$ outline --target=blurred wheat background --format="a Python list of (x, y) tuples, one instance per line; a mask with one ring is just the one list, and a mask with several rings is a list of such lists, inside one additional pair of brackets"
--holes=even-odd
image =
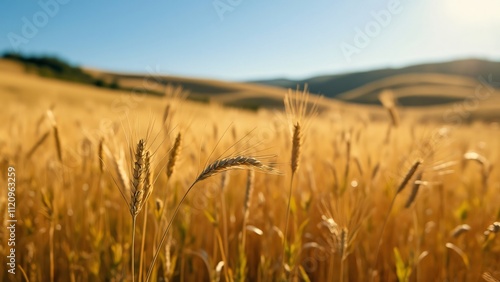
[[(290, 89), (289, 101), (300, 109), (286, 116), (283, 101), (286, 91), (276, 92), (277, 107), (249, 110), (226, 107), (216, 100), (206, 104), (185, 99), (189, 93), (170, 84), (159, 88), (160, 95), (137, 95), (124, 90), (111, 90), (41, 78), (19, 71), (4, 62), (0, 85), (2, 100), (9, 105), (1, 111), (0, 157), (3, 183), (8, 165), (15, 166), (17, 173), (17, 240), (18, 268), (17, 281), (131, 281), (175, 281), (479, 281), (498, 281), (500, 277), (500, 170), (500, 128), (496, 118), (472, 120), (464, 116), (452, 123), (443, 120), (442, 115), (451, 105), (444, 105), (425, 111), (398, 107), (394, 94), (387, 90), (379, 96), (383, 107), (347, 104), (326, 99), (319, 100), (302, 89)], [(6, 264), (7, 246), (0, 244), (1, 263)], [(305, 114), (299, 133), (295, 120), (301, 113)], [(1, 194), (0, 210), (6, 210), (6, 198)], [(6, 238), (8, 229), (0, 228), (0, 237)], [(2, 272), (2, 282), (11, 279), (6, 272)]]

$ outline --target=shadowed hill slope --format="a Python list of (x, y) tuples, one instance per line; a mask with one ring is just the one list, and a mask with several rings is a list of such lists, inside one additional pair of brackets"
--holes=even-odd
[(394, 91), (397, 97), (401, 97), (400, 104), (407, 106), (424, 106), (448, 103), (467, 98), (474, 94), (475, 88), (489, 80), (489, 85), (500, 88), (500, 63), (473, 59), (448, 62), (417, 65), (398, 69), (386, 69), (352, 73), (347, 74), (318, 76), (302, 80), (293, 80), (281, 79), (254, 81), (252, 83), (288, 88), (293, 88), (297, 85), (307, 84), (311, 92), (320, 94), (329, 97), (357, 103), (377, 103), (377, 94), (384, 89), (390, 89)]

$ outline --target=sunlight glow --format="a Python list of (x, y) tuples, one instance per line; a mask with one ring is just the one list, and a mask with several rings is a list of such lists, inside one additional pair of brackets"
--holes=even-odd
[(485, 25), (493, 24), (498, 22), (500, 14), (500, 0), (444, 0), (443, 3), (444, 7), (444, 11), (449, 15), (450, 20), (468, 24)]

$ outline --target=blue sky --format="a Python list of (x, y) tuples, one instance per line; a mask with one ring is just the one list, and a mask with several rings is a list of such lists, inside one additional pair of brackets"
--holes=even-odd
[[(321, 74), (339, 73), (384, 67), (396, 67), (419, 63), (472, 57), (500, 60), (500, 0), (417, 0), (352, 0), (348, 1), (324, 0), (179, 0), (157, 1), (105, 1), (49, 0), (33, 1), (3, 0), (0, 5), (0, 51), (17, 50), (23, 53), (56, 55), (78, 65), (125, 72), (146, 72), (146, 68), (158, 69), (165, 74), (235, 80), (245, 80), (282, 77), (303, 78)], [(50, 3), (48, 13), (43, 7), (43, 3)], [(26, 33), (26, 25), (37, 28)]]

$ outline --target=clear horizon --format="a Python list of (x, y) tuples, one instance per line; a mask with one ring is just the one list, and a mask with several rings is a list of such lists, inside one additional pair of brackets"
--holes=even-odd
[(169, 3), (105, 2), (78, 2), (70, 0), (45, 0), (34, 2), (21, 2), (9, 0), (1, 3), (0, 52), (15, 51), (30, 55), (54, 55), (77, 65), (116, 72), (146, 73), (148, 68), (157, 69), (161, 74), (235, 81), (242, 81), (285, 78), (302, 79), (319, 75), (338, 74), (384, 68), (398, 68), (411, 65), (471, 58), (500, 61), (500, 38), (496, 35), (500, 29), (500, 21), (495, 12), (500, 10), (500, 2), (493, 0), (444, 0), (437, 3), (427, 0), (417, 2), (402, 0), (339, 3), (323, 0), (312, 3), (278, 0), (271, 2), (260, 0), (173, 1)]

